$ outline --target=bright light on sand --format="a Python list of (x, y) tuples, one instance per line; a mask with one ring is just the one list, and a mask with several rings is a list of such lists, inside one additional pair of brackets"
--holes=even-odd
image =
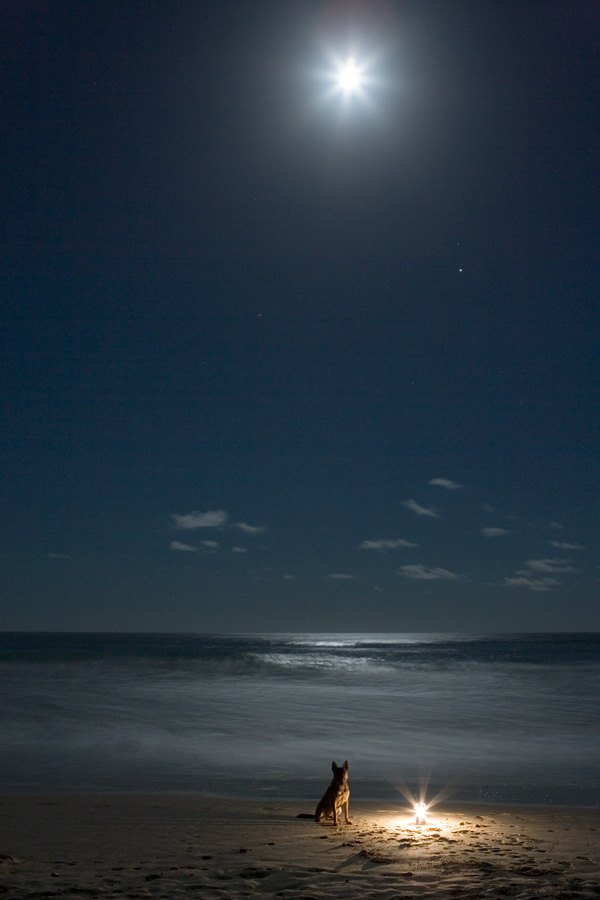
[(416, 818), (417, 824), (425, 824), (426, 822), (427, 804), (423, 802), (419, 802), (415, 804), (414, 810), (415, 808)]

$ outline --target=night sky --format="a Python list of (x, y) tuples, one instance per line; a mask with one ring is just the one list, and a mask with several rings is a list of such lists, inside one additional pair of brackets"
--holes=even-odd
[[(182, 631), (600, 631), (599, 413), (600, 5), (594, 0), (372, 0), (368, 2), (295, 0), (6, 0), (2, 3), (1, 192), (2, 473), (0, 629), (29, 630)], [(354, 94), (336, 88), (335, 66), (354, 57), (363, 81)]]

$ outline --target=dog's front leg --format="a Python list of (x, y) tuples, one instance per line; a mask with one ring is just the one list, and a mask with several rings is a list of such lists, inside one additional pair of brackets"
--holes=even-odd
[(349, 802), (345, 800), (344, 807), (344, 811), (346, 825), (347, 824), (349, 825), (354, 824), (350, 821), (349, 816)]

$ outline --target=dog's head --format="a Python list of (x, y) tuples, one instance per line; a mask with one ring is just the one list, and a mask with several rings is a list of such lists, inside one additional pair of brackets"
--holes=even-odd
[(332, 770), (335, 782), (340, 785), (344, 784), (348, 779), (348, 761), (346, 760), (342, 767), (336, 765), (335, 761), (332, 762)]

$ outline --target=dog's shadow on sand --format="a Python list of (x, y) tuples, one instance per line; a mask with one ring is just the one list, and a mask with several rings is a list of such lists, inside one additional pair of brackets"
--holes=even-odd
[(363, 871), (387, 865), (397, 861), (390, 858), (381, 857), (372, 855), (368, 850), (363, 849), (353, 854), (335, 867), (334, 871), (341, 872), (350, 867), (359, 867)]

